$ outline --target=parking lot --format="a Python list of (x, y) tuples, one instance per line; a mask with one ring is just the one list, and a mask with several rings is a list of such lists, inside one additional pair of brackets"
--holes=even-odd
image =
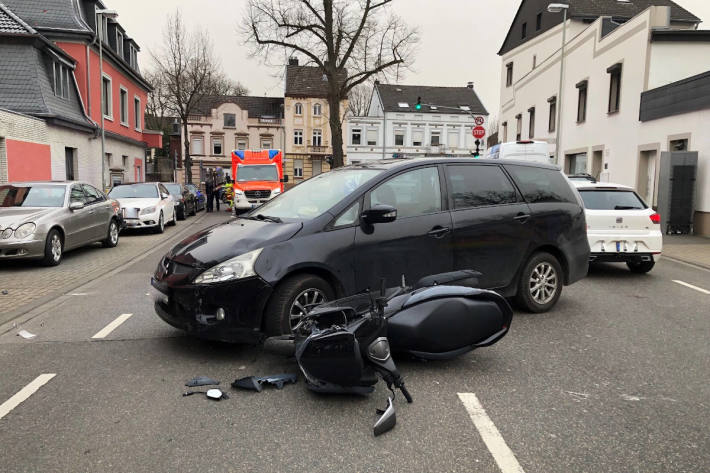
[[(172, 243), (169, 239), (150, 243), (139, 259), (119, 269), (111, 278), (96, 275), (88, 285), (73, 288), (2, 328), (0, 338), (0, 442), (3, 446), (3, 471), (306, 471), (657, 472), (701, 472), (710, 469), (709, 406), (710, 351), (708, 347), (710, 272), (663, 259), (649, 275), (633, 275), (623, 266), (605, 265), (594, 268), (586, 279), (566, 289), (556, 309), (545, 314), (516, 313), (510, 334), (499, 343), (448, 362), (397, 361), (415, 401), (410, 406), (397, 397), (398, 424), (393, 431), (375, 439), (371, 434), (376, 408), (384, 407), (387, 392), (381, 384), (371, 397), (327, 396), (309, 393), (302, 382), (258, 393), (235, 391), (228, 384), (242, 376), (297, 372), (296, 363), (257, 348), (198, 341), (168, 326), (154, 314), (148, 280), (158, 260)], [(216, 403), (199, 396), (182, 397), (186, 381), (200, 374), (218, 379), (230, 398)], [(37, 336), (31, 340), (16, 335), (21, 328)], [(37, 278), (63, 267), (37, 269)], [(212, 217), (195, 223), (194, 230), (211, 222)]]

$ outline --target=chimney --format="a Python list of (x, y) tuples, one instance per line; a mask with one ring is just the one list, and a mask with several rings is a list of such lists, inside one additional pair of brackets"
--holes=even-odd
[(299, 61), (297, 57), (295, 56), (293, 56), (289, 58), (289, 65), (293, 66), (297, 66), (299, 65)]
[(470, 81), (467, 84), (467, 88), (472, 89), (474, 88), (474, 82)]

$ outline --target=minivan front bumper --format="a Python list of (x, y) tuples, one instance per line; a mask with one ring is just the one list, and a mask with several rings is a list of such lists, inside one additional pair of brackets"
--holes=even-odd
[[(214, 284), (191, 284), (172, 288), (164, 282), (151, 278), (151, 285), (160, 292), (154, 300), (154, 307), (158, 316), (172, 326), (185, 331), (200, 338), (235, 343), (259, 343), (265, 338), (262, 329), (262, 315), (273, 288), (258, 276), (247, 279)], [(218, 309), (223, 309), (225, 315), (223, 320), (218, 320)]]

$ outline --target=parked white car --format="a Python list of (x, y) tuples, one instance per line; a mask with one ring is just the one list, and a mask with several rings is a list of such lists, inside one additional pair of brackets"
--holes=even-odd
[(591, 262), (625, 262), (631, 271), (638, 273), (645, 273), (651, 270), (660, 257), (662, 250), (662, 234), (660, 226), (660, 215), (647, 205), (634, 189), (626, 186), (602, 182), (571, 181), (579, 192), (584, 202)]
[(513, 159), (521, 161), (539, 162), (549, 164), (554, 164), (549, 152), (549, 144), (544, 141), (524, 140), (526, 141), (507, 142), (498, 144), (490, 147), (485, 158), (492, 159)]
[(118, 200), (121, 207), (121, 212), (127, 228), (152, 228), (158, 233), (163, 233), (165, 224), (176, 225), (176, 216), (174, 199), (162, 183), (134, 183), (132, 184), (121, 184), (112, 188), (108, 195), (112, 198)]

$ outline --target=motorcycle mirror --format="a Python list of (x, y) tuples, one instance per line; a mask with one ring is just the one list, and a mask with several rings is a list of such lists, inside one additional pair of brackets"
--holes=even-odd
[(218, 400), (222, 399), (223, 395), (222, 391), (218, 389), (209, 389), (206, 393), (207, 397), (214, 400)]
[(389, 431), (395, 426), (396, 422), (396, 414), (392, 398), (388, 398), (388, 406), (377, 421), (374, 426), (373, 430), (374, 436), (378, 436)]

